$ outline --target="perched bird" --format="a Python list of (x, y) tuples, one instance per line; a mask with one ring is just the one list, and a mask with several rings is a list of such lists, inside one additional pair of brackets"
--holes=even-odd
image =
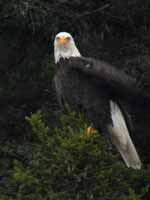
[(120, 153), (127, 166), (136, 169), (141, 169), (141, 162), (137, 152), (129, 134), (128, 125), (127, 119), (124, 114), (125, 113), (119, 105), (119, 100), (111, 94), (111, 89), (102, 81), (97, 85), (95, 82), (95, 78), (84, 74), (77, 70), (71, 67), (69, 67), (71, 58), (74, 57), (76, 60), (76, 64), (79, 65), (82, 63), (82, 57), (80, 53), (75, 44), (73, 37), (69, 33), (65, 32), (61, 32), (56, 35), (54, 43), (54, 54), (56, 66), (56, 72), (54, 78), (54, 83), (58, 101), (61, 106), (63, 106), (63, 103), (66, 102), (72, 107), (81, 111), (84, 112), (87, 119), (92, 124), (92, 128), (90, 127), (88, 128), (88, 132), (93, 128), (98, 130), (110, 137), (111, 141), (116, 147)]

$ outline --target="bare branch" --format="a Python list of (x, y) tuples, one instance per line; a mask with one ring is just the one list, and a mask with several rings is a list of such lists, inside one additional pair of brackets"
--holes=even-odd
[(86, 16), (91, 15), (95, 13), (103, 11), (105, 9), (110, 7), (112, 5), (109, 4), (105, 4), (105, 5), (92, 11), (87, 12), (89, 11), (82, 13), (84, 14), (77, 15), (76, 18), (78, 18)]

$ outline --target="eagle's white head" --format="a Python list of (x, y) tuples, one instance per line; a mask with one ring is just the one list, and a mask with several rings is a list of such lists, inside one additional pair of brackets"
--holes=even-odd
[(61, 32), (57, 34), (54, 41), (54, 51), (55, 63), (58, 63), (61, 57), (62, 58), (79, 57), (81, 56), (81, 55), (76, 46), (73, 38), (70, 33), (65, 32)]

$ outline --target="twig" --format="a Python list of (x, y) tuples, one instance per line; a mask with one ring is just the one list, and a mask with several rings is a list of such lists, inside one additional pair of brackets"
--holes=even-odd
[(92, 11), (88, 11), (82, 14), (76, 16), (76, 18), (84, 17), (85, 16), (92, 15), (94, 13), (100, 12), (105, 9), (111, 6), (109, 5), (111, 4), (105, 4), (105, 5), (97, 9)]

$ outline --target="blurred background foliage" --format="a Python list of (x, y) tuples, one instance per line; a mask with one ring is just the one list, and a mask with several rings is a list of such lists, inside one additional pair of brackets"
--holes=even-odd
[[(82, 55), (106, 60), (122, 69), (132, 76), (139, 76), (146, 68), (150, 68), (150, 1), (132, 0), (123, 1), (119, 0), (34, 0), (0, 0), (0, 110), (0, 144), (0, 199), (28, 199), (45, 200), (49, 199), (56, 200), (62, 199), (127, 200), (131, 200), (148, 199), (150, 178), (149, 159), (150, 152), (149, 148), (150, 142), (149, 126), (150, 116), (147, 107), (138, 111), (138, 118), (135, 117), (136, 108), (127, 106), (132, 116), (134, 123), (140, 126), (135, 131), (133, 137), (142, 157), (144, 164), (144, 169), (137, 172), (126, 168), (112, 147), (98, 133), (87, 141), (83, 136), (87, 123), (83, 116), (77, 117), (75, 112), (62, 115), (57, 105), (51, 82), (55, 70), (53, 54), (53, 41), (56, 33), (60, 31), (68, 31), (72, 34)], [(140, 128), (147, 125), (145, 133), (142, 128)]]

